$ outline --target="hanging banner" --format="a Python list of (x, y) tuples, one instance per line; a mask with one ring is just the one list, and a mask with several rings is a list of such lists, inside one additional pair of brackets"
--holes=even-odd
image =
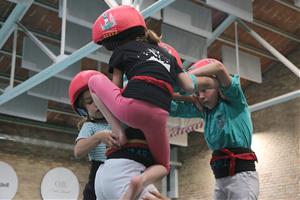
[(170, 143), (174, 145), (184, 146), (188, 146), (188, 141), (187, 134), (191, 132), (204, 132), (204, 123), (203, 119), (199, 118), (191, 118), (187, 119), (183, 118), (179, 118), (169, 117), (168, 124), (168, 128), (170, 139)]

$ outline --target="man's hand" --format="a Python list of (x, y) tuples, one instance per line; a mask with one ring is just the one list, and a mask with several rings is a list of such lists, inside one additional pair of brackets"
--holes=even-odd
[(203, 105), (200, 103), (199, 96), (196, 96), (200, 94), (198, 94), (193, 96), (193, 101), (194, 99), (193, 104), (195, 105), (198, 110), (202, 112), (203, 110)]

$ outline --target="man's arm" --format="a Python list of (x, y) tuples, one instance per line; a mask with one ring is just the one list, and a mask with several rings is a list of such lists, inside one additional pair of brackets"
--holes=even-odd
[(226, 87), (230, 86), (231, 82), (231, 77), (224, 65), (220, 62), (213, 62), (204, 66), (194, 69), (189, 72), (190, 73), (194, 74), (196, 76), (215, 76), (219, 83), (222, 87)]

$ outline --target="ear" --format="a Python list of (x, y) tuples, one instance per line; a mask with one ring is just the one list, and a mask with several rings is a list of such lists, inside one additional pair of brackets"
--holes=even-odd
[(228, 100), (224, 94), (222, 93), (220, 89), (218, 89), (218, 93), (219, 93), (221, 99), (226, 100), (224, 101)]

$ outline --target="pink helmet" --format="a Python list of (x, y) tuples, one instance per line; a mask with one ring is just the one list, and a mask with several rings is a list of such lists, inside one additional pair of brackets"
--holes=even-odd
[(193, 73), (193, 70), (197, 70), (195, 69), (200, 68), (208, 64), (213, 63), (219, 62), (219, 63), (221, 62), (217, 60), (212, 58), (204, 58), (206, 59), (202, 59), (198, 61), (191, 66), (188, 71), (190, 72), (188, 73)]
[(161, 41), (158, 45), (163, 48), (167, 50), (168, 52), (169, 53), (176, 58), (177, 63), (182, 69), (182, 62), (178, 53), (173, 47), (168, 44), (162, 42)]
[(102, 73), (94, 70), (85, 70), (80, 72), (72, 79), (72, 80), (69, 86), (69, 95), (70, 103), (72, 107), (79, 115), (84, 115), (79, 110), (77, 107), (76, 102), (79, 96), (83, 91), (88, 90), (88, 84), (89, 78), (93, 76), (94, 75), (100, 74)]
[(136, 27), (141, 27), (145, 29), (146, 29), (146, 25), (143, 16), (134, 8), (130, 6), (124, 5), (120, 5), (122, 6), (117, 6), (107, 10), (101, 14), (95, 22), (92, 28), (92, 38), (95, 43), (102, 44), (102, 41), (107, 38), (110, 38), (126, 30)]

